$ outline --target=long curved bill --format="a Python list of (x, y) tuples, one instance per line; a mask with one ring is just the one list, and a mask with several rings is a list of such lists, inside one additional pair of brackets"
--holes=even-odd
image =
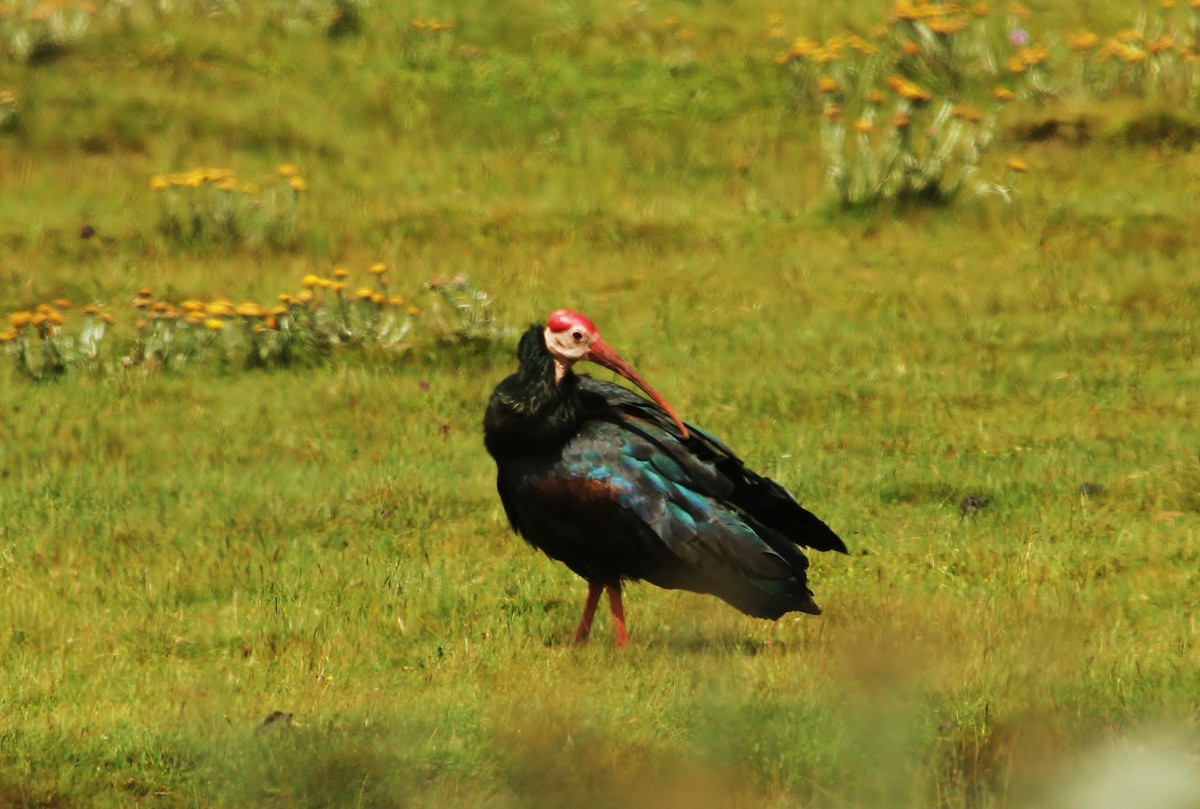
[(637, 386), (666, 412), (675, 423), (684, 439), (688, 438), (690, 434), (688, 430), (673, 408), (667, 403), (665, 399), (644, 380), (631, 365), (623, 359), (605, 342), (601, 339), (595, 339), (584, 359), (597, 363), (622, 376)]

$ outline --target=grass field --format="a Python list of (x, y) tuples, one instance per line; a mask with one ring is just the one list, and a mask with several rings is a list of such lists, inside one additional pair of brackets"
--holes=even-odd
[[(0, 806), (906, 807), (1200, 808), (1200, 401), (1200, 245), (1196, 98), (1114, 93), (1017, 102), (1004, 110), (984, 172), (1017, 155), (1029, 166), (1013, 197), (841, 210), (826, 191), (816, 108), (797, 102), (770, 15), (781, 14), (788, 37), (870, 29), (889, 15), (881, 1), (837, 4), (546, 2), (447, 4), (100, 4), (79, 36), (28, 58), (2, 58), (0, 126), (0, 316), (58, 298), (103, 306), (117, 318), (97, 360), (35, 383), (0, 351)], [(569, 645), (586, 588), (508, 531), (479, 426), (490, 388), (513, 368), (515, 333), (563, 304), (582, 310), (675, 406), (787, 487), (845, 538), (852, 555), (813, 558), (812, 585), (826, 614), (766, 625), (701, 596), (630, 586), (632, 644), (617, 653), (602, 617), (589, 646)], [(120, 358), (138, 346), (136, 291), (149, 286), (161, 300), (274, 300), (342, 264), (356, 286), (376, 260), (419, 313), (405, 351), (353, 346), (258, 370), (201, 358), (173, 367)], [(280, 164), (294, 164), (305, 180), (293, 229), (273, 238), (185, 238), (169, 228), (151, 178), (200, 166), (227, 167), (251, 183), (277, 182)], [(497, 340), (455, 341), (435, 326), (429, 280), (463, 275), (493, 297)], [(1127, 4), (1042, 2), (1026, 24), (1050, 41), (1086, 28), (1108, 34), (1135, 23)], [(1048, 120), (1075, 122), (1088, 136), (1028, 137)], [(0, 34), (33, 23), (20, 2), (0, 11)]]

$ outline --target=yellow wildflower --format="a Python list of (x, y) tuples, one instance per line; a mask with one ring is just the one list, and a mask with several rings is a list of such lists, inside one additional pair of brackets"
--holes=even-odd
[(295, 192), (299, 194), (304, 192), (308, 189), (306, 183), (303, 178), (296, 176), (298, 177), (291, 177), (288, 182), (289, 187)]
[(72, 308), (72, 303), (68, 299), (62, 298), (57, 298), (52, 301), (53, 305), (59, 309), (68, 309)]
[(298, 168), (293, 164), (285, 163), (278, 166), (277, 173), (284, 178), (290, 178), (298, 175)]
[(1130, 64), (1135, 65), (1139, 64), (1147, 58), (1147, 53), (1139, 48), (1131, 47), (1126, 47), (1121, 50), (1118, 55), (1124, 61)]
[(0, 333), (0, 343), (6, 343), (16, 339), (20, 335), (17, 330), (11, 328)]
[(1007, 162), (1008, 168), (1017, 173), (1024, 173), (1028, 171), (1028, 166), (1024, 160), (1018, 157), (1011, 157)]
[(213, 331), (218, 331), (224, 329), (224, 323), (222, 320), (215, 318), (206, 319), (203, 324), (206, 329)]
[(246, 301), (236, 306), (234, 310), (235, 314), (242, 317), (255, 318), (261, 317), (265, 315), (266, 311), (262, 306), (255, 302), (251, 301)]
[(873, 55), (878, 52), (878, 46), (866, 39), (857, 35), (852, 34), (847, 37), (847, 45), (852, 49), (866, 55)]
[(309, 289), (320, 285), (321, 279), (320, 277), (314, 274), (309, 274), (304, 276), (301, 282), (302, 286)]
[(915, 103), (923, 103), (931, 100), (932, 96), (929, 92), (912, 82), (906, 80), (900, 84), (896, 90), (897, 94), (905, 99)]
[(1030, 66), (1035, 66), (1042, 63), (1048, 58), (1049, 54), (1048, 48), (1043, 45), (1033, 45), (1019, 49), (1018, 56), (1025, 65)]
[(156, 175), (150, 179), (150, 188), (154, 191), (160, 191), (166, 189), (169, 185), (167, 179), (161, 175)]
[(19, 311), (9, 315), (9, 319), (10, 325), (14, 328), (19, 329), (31, 323), (33, 318), (33, 314), (26, 311)]
[(874, 124), (865, 118), (860, 118), (855, 121), (853, 127), (855, 131), (861, 134), (868, 134), (874, 131)]
[(838, 92), (840, 86), (838, 82), (831, 77), (826, 76), (820, 78), (817, 83), (817, 91), (824, 94), (830, 94)]
[(899, 20), (912, 21), (922, 19), (925, 15), (924, 11), (917, 6), (907, 0), (897, 0), (893, 7), (892, 14), (893, 19)]
[(385, 273), (387, 269), (386, 263), (376, 262), (369, 267), (369, 272), (374, 275), (381, 275)]
[(816, 42), (807, 37), (800, 37), (793, 41), (790, 51), (791, 56), (802, 59), (813, 55), (820, 47)]
[(1151, 53), (1155, 54), (1174, 49), (1175, 45), (1175, 41), (1172, 35), (1168, 33), (1164, 33), (1156, 39), (1149, 43), (1147, 47)]
[(332, 273), (333, 277), (337, 279), (343, 279), (349, 276), (349, 271), (343, 266), (335, 267)]
[(1084, 51), (1089, 50), (1097, 44), (1099, 37), (1095, 33), (1089, 32), (1080, 32), (1070, 36), (1068, 40), (1068, 45), (1072, 50), (1079, 51)]
[(933, 20), (927, 24), (930, 30), (938, 34), (945, 36), (949, 36), (962, 30), (967, 26), (967, 19), (958, 17)]
[(1001, 86), (996, 86), (992, 91), (993, 98), (1001, 102), (1010, 102), (1016, 99), (1015, 94), (1008, 88)]
[(361, 300), (370, 300), (375, 293), (371, 288), (361, 287), (354, 292), (354, 297)]

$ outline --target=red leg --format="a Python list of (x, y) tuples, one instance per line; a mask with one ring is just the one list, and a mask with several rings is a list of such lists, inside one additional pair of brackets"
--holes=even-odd
[(598, 582), (588, 581), (589, 589), (582, 617), (574, 637), (574, 642), (578, 644), (583, 642), (588, 638), (603, 586)]
[(608, 592), (610, 607), (614, 622), (617, 648), (622, 648), (627, 645), (629, 639), (626, 627), (620, 585), (605, 585), (604, 589)]

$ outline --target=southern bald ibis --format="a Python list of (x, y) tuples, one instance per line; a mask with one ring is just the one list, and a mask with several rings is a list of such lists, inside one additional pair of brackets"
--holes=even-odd
[[(619, 648), (628, 642), (622, 600), (622, 583), (631, 580), (714, 595), (748, 615), (773, 620), (791, 611), (820, 614), (807, 583), (808, 560), (797, 546), (846, 553), (844, 541), (775, 482), (750, 470), (726, 445), (702, 430), (683, 422), (669, 404), (602, 339), (592, 320), (564, 308), (552, 313), (545, 326), (531, 325), (518, 342), (519, 369), (494, 388), (483, 421), (485, 446), (497, 464), (497, 488), (511, 527), (531, 544), (588, 581), (588, 594), (574, 640), (587, 639), (601, 594), (607, 592)], [(647, 399), (617, 384), (574, 374), (575, 362), (594, 361), (631, 381), (651, 398)]]

